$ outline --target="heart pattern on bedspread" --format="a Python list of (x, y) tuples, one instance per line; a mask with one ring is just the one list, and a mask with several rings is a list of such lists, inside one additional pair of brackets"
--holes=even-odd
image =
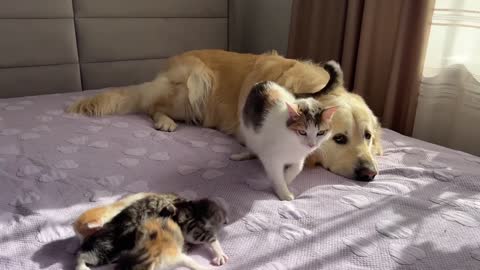
[[(215, 130), (180, 124), (176, 132), (166, 133), (155, 130), (150, 120), (142, 115), (111, 116), (100, 118), (91, 118), (65, 113), (65, 106), (82, 97), (78, 93), (0, 100), (0, 171), (1, 175), (0, 250), (0, 269), (72, 269), (77, 241), (69, 224), (84, 210), (113, 201), (124, 195), (137, 192), (175, 192), (188, 199), (212, 197), (229, 209), (229, 223), (220, 235), (220, 241), (230, 259), (222, 269), (431, 269), (480, 269), (480, 158), (406, 137), (389, 130), (384, 130), (385, 155), (378, 158), (380, 173), (372, 183), (360, 183), (335, 175), (320, 168), (304, 170), (289, 188), (297, 196), (293, 202), (278, 201), (258, 160), (236, 162), (229, 160), (229, 155), (244, 150), (234, 139)], [(194, 250), (193, 256), (205, 263), (204, 252)]]

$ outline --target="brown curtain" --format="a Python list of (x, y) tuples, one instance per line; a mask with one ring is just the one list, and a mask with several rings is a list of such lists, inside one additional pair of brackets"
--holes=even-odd
[(419, 86), (428, 36), (435, 0), (293, 0), (288, 52), (287, 57), (312, 60), (321, 62), (333, 59), (341, 63), (345, 74), (346, 87), (363, 96), (368, 104), (381, 121), (383, 126), (411, 136), (415, 115)]

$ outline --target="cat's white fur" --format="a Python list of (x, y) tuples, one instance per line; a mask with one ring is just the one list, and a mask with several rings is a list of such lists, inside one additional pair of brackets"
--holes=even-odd
[[(316, 137), (319, 130), (314, 125), (310, 125), (306, 131), (309, 138), (305, 138), (288, 128), (286, 124), (289, 117), (289, 105), (290, 111), (295, 109), (295, 102), (299, 102), (288, 90), (273, 82), (268, 82), (267, 86), (268, 90), (277, 101), (264, 118), (262, 127), (256, 131), (252, 125), (246, 124), (243, 113), (239, 113), (240, 117), (240, 130), (249, 151), (232, 155), (230, 159), (237, 160), (242, 160), (250, 158), (256, 155), (262, 163), (277, 195), (282, 200), (293, 200), (294, 196), (289, 190), (287, 185), (291, 183), (303, 168), (305, 159), (308, 155), (318, 148), (323, 142), (329, 138), (331, 132), (327, 132), (322, 136), (318, 136), (316, 140), (312, 140), (311, 136)], [(326, 116), (322, 116), (323, 121), (329, 122), (336, 109), (332, 107)], [(319, 102), (312, 98), (301, 99), (301, 102), (313, 103), (314, 102)], [(290, 165), (286, 169), (285, 165)]]

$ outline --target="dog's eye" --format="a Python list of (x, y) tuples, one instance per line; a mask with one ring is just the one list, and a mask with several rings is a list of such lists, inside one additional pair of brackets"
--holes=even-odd
[(326, 131), (327, 130), (321, 130), (323, 131), (319, 131), (317, 134), (317, 136), (321, 136), (325, 135)]
[(298, 130), (297, 133), (302, 136), (306, 136), (306, 132), (303, 130)]
[(346, 136), (342, 134), (336, 134), (333, 138), (334, 141), (338, 144), (347, 144), (348, 140)]
[(364, 137), (366, 138), (364, 139), (370, 140), (371, 138), (371, 133), (367, 131), (365, 131)]

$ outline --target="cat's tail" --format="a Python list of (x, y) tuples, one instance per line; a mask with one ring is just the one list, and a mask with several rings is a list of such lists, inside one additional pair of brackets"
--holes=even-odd
[(306, 98), (310, 97), (317, 98), (324, 95), (328, 94), (332, 91), (338, 87), (342, 86), (344, 82), (343, 73), (343, 72), (339, 63), (333, 60), (330, 60), (322, 65), (322, 66), (329, 75), (330, 76), (329, 80), (325, 86), (319, 91), (312, 93), (297, 94), (297, 97), (302, 98)]

